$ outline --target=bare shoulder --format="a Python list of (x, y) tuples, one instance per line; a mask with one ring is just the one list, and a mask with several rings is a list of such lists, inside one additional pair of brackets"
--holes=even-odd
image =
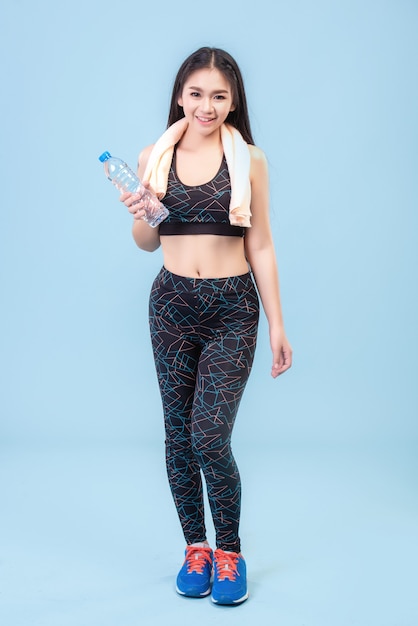
[(262, 161), (266, 162), (266, 158), (265, 154), (262, 149), (261, 149), (257, 146), (248, 144), (248, 146), (250, 153), (252, 162), (253, 161)]
[(144, 166), (147, 162), (154, 146), (154, 144), (150, 144), (152, 145), (147, 146), (140, 151), (138, 158), (138, 164), (139, 166), (143, 165)]
[(249, 145), (249, 149), (251, 160), (251, 173), (250, 175), (252, 179), (261, 175), (262, 174), (267, 174), (268, 166), (267, 159), (265, 154), (262, 149), (258, 147), (253, 145)]
[(151, 144), (143, 149), (139, 154), (138, 159), (138, 172), (141, 179), (144, 172), (149, 158), (151, 153), (154, 146), (154, 144)]

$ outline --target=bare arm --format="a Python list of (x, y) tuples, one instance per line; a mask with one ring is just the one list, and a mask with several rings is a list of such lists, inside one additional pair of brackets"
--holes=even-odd
[(269, 216), (269, 187), (267, 162), (264, 153), (255, 146), (251, 146), (251, 183), (252, 195), (251, 206), (252, 216), (251, 221), (252, 227), (248, 229), (245, 239), (245, 247), (246, 255), (254, 276), (269, 326), (270, 342), (273, 358), (271, 374), (275, 378), (289, 368), (292, 362), (292, 350), (285, 333), (283, 319), (280, 296), (279, 278), (273, 240), (271, 232)]
[[(145, 212), (140, 208), (141, 204), (135, 204), (140, 197), (138, 194), (125, 193), (120, 196), (120, 201), (124, 203), (134, 218), (132, 229), (133, 238), (140, 249), (151, 252), (157, 249), (160, 245), (160, 241), (158, 228), (153, 228), (146, 223), (143, 219)], [(151, 145), (142, 151), (139, 157), (137, 174), (140, 180), (142, 180), (148, 158), (152, 149)]]

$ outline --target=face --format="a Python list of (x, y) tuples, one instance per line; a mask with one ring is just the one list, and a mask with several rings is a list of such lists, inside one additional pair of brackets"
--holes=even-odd
[(233, 111), (235, 107), (232, 98), (232, 91), (229, 83), (222, 73), (218, 70), (214, 68), (205, 68), (194, 72), (189, 76), (184, 85), (182, 93), (178, 100), (178, 104), (182, 107), (190, 126), (206, 134), (213, 132), (218, 129), (226, 119), (230, 111)]

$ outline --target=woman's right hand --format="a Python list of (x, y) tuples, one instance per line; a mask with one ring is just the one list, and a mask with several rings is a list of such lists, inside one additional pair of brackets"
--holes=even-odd
[(126, 192), (122, 193), (119, 199), (122, 203), (124, 203), (128, 210), (133, 216), (135, 220), (139, 220), (144, 219), (145, 214), (144, 205), (144, 201), (142, 200), (143, 194), (137, 193)]

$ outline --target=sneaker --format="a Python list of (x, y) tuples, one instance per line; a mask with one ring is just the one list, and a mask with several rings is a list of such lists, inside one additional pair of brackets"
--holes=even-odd
[(212, 549), (208, 547), (200, 547), (191, 545), (186, 548), (184, 563), (177, 577), (176, 585), (176, 589), (179, 594), (191, 597), (202, 597), (206, 596), (210, 593), (213, 555)]
[(228, 552), (217, 549), (214, 553), (214, 576), (211, 600), (216, 604), (235, 605), (244, 602), (249, 596), (247, 589), (246, 572), (246, 566), (245, 561), (241, 554), (233, 552)]

